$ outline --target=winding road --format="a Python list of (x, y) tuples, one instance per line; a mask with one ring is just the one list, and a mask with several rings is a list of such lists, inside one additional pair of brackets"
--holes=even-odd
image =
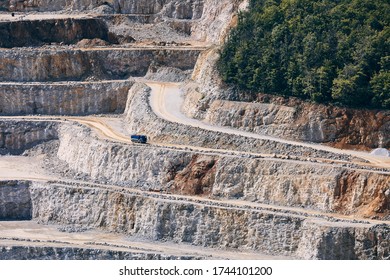
[[(216, 126), (185, 116), (181, 111), (181, 107), (183, 103), (183, 99), (180, 88), (181, 84), (175, 83), (145, 81), (141, 79), (141, 81), (146, 83), (151, 89), (149, 102), (153, 111), (159, 118), (186, 126), (189, 126), (206, 130), (262, 140), (267, 140), (297, 146), (311, 148), (316, 150), (357, 157), (368, 161), (368, 163), (364, 162), (354, 163), (360, 166), (368, 168), (374, 167), (384, 169), (390, 169), (390, 158), (371, 155), (365, 152), (339, 149), (323, 145), (287, 140), (280, 138), (243, 131), (233, 128)], [(50, 121), (58, 122), (73, 121), (87, 126), (91, 128), (101, 137), (110, 140), (128, 144), (133, 144), (124, 126), (122, 118), (109, 117), (87, 116), (85, 117), (79, 116), (1, 116), (0, 120)], [(219, 149), (207, 148), (203, 147), (173, 144), (155, 142), (151, 142), (150, 145), (170, 149), (177, 149), (184, 150), (189, 149), (203, 153), (245, 155), (265, 157), (272, 157), (272, 155), (258, 153)], [(331, 161), (327, 159), (323, 159), (321, 164), (338, 164), (347, 164), (351, 162), (337, 160)], [(301, 159), (303, 162), (307, 159)]]
[(257, 134), (227, 127), (214, 126), (201, 121), (189, 118), (181, 112), (181, 107), (183, 103), (183, 99), (181, 93), (180, 84), (174, 83), (148, 82), (147, 85), (151, 88), (150, 103), (152, 109), (157, 116), (168, 121), (212, 131), (252, 138), (273, 141), (281, 143), (310, 148), (321, 151), (325, 151), (340, 154), (348, 155), (362, 158), (370, 162), (372, 166), (383, 168), (390, 168), (390, 158), (371, 155), (369, 153), (357, 151), (339, 149), (318, 144), (311, 144), (302, 142), (286, 140), (281, 138)]
[[(192, 246), (173, 244), (162, 245), (160, 244), (125, 240), (125, 236), (108, 234), (97, 231), (79, 234), (72, 242), (73, 234), (60, 233), (47, 226), (38, 226), (33, 222), (0, 222), (0, 229), (3, 237), (0, 241), (0, 245), (14, 245), (30, 246), (37, 242), (42, 246), (50, 246), (109, 249), (139, 252), (161, 252), (165, 254), (194, 254), (199, 257), (205, 255), (197, 248)], [(94, 184), (95, 189), (105, 189), (160, 200), (167, 203), (181, 203), (198, 204), (203, 206), (245, 210), (250, 211), (259, 211), (271, 214), (277, 213), (294, 217), (303, 217), (312, 222), (330, 226), (361, 227), (369, 227), (373, 225), (385, 223), (390, 225), (390, 221), (378, 221), (358, 218), (332, 213), (326, 213), (316, 210), (280, 206), (236, 200), (217, 200), (204, 197), (192, 197), (146, 191), (112, 185), (104, 185)], [(298, 142), (236, 130), (231, 128), (214, 126), (201, 121), (189, 118), (182, 114), (180, 109), (183, 101), (180, 90), (180, 84), (168, 83), (147, 82), (151, 92), (149, 101), (153, 111), (160, 118), (183, 125), (196, 127), (208, 130), (258, 139), (263, 139), (325, 151), (359, 157), (369, 160), (371, 164), (377, 167), (390, 168), (390, 159), (372, 156), (366, 153), (347, 150), (341, 150), (321, 145)], [(86, 182), (57, 178), (43, 169), (36, 167), (43, 157), (15, 157), (9, 156), (0, 158), (0, 179), (5, 180), (56, 181), (62, 180), (64, 187), (71, 187), (75, 184), (82, 188), (91, 188)], [(31, 121), (76, 122), (91, 128), (101, 137), (110, 140), (133, 145), (123, 127), (123, 122), (122, 118), (89, 116), (85, 117), (65, 116), (14, 116), (10, 117), (0, 117), (0, 120), (22, 120)], [(229, 151), (199, 147), (189, 147), (200, 152), (222, 154), (229, 153), (234, 155), (253, 154), (239, 151)], [(164, 143), (153, 143), (149, 146), (157, 146), (168, 149), (188, 149), (189, 146), (179, 145), (171, 145)], [(258, 254), (244, 255), (232, 255), (232, 258), (270, 259), (274, 257)], [(228, 256), (231, 252), (208, 249), (207, 255), (219, 258)], [(105, 243), (98, 243), (100, 236)], [(42, 232), (47, 232), (46, 236), (42, 236)], [(17, 228), (22, 225), (23, 230)], [(13, 239), (15, 235), (18, 239)]]

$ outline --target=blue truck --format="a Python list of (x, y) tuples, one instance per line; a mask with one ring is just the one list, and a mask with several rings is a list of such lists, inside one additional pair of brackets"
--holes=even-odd
[(131, 135), (131, 141), (135, 143), (137, 143), (146, 144), (147, 142), (147, 136), (143, 135)]

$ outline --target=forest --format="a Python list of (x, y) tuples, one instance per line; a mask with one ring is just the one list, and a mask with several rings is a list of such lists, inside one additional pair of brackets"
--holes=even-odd
[(317, 102), (352, 107), (390, 109), (390, 0), (251, 0), (247, 11), (239, 12), (237, 25), (231, 32), (221, 50), (218, 68), (222, 78), (225, 82), (254, 95), (263, 93), (297, 97)]

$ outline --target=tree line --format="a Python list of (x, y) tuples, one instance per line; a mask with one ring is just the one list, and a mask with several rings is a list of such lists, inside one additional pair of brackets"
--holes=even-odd
[(259, 92), (287, 96), (294, 96), (322, 103), (333, 103), (346, 106), (390, 109), (390, 26), (390, 2), (386, 0), (251, 0), (248, 11), (242, 12), (238, 15), (238, 26), (233, 29), (221, 51), (218, 66), (222, 79), (228, 83), (255, 94)]

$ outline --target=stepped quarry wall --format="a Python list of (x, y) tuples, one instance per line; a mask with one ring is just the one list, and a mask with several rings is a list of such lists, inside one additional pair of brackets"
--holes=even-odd
[(29, 182), (25, 181), (0, 181), (0, 220), (30, 220), (32, 217), (32, 205), (29, 187)]
[(131, 252), (116, 250), (118, 251), (111, 250), (86, 248), (68, 247), (44, 246), (40, 245), (31, 246), (19, 246), (15, 245), (13, 246), (0, 246), (0, 260), (181, 260), (196, 259), (192, 257), (186, 257), (167, 255), (156, 253)]
[(226, 38), (231, 27), (237, 25), (237, 11), (241, 10), (246, 8), (249, 1), (245, 0), (204, 0), (204, 4), (203, 15), (201, 19), (193, 24), (191, 31), (192, 36), (197, 40), (212, 42), (217, 44), (221, 44)]
[[(185, 166), (191, 161), (192, 154), (174, 150), (141, 145), (129, 145), (106, 141), (96, 137), (94, 133), (85, 127), (69, 124), (65, 124), (60, 127), (59, 132), (60, 144), (57, 155), (59, 159), (69, 163), (69, 168), (77, 172), (87, 174), (93, 179), (115, 183), (134, 184), (135, 182), (146, 189), (152, 188), (159, 191), (169, 179), (171, 170)], [(91, 132), (94, 136), (90, 136)]]
[(57, 124), (52, 122), (44, 122), (36, 121), (32, 122), (26, 121), (2, 120), (0, 122), (0, 154), (12, 154), (17, 155), (22, 153), (27, 149), (32, 147), (40, 143), (47, 141), (58, 139), (57, 128), (56, 129)]
[(107, 41), (109, 40), (108, 33), (108, 29), (105, 23), (99, 19), (88, 18), (80, 19), (68, 18), (66, 19), (29, 20), (13, 22), (0, 22), (0, 47), (3, 48), (22, 47), (29, 46), (37, 46), (50, 43), (54, 43), (73, 44), (83, 39), (93, 39), (98, 38)]
[[(184, 200), (165, 199), (149, 197), (128, 193), (124, 191), (77, 185), (70, 186), (57, 183), (33, 183), (31, 187), (31, 193), (33, 204), (33, 219), (40, 223), (66, 225), (78, 227), (96, 228), (146, 238), (150, 240), (164, 240), (201, 246), (220, 248), (236, 248), (246, 250), (254, 250), (276, 255), (293, 256), (299, 258), (356, 259), (389, 259), (389, 243), (390, 226), (374, 226), (346, 224), (335, 222), (320, 222), (313, 218), (307, 218), (294, 215), (273, 213), (267, 211), (251, 209), (229, 208), (188, 202)], [(307, 238), (316, 236), (316, 242), (308, 242)]]
[(384, 224), (367, 227), (356, 224), (356, 227), (350, 227), (342, 225), (338, 227), (331, 223), (321, 222), (317, 221), (312, 224), (306, 221), (298, 253), (303, 259), (351, 259), (383, 259), (390, 260), (389, 226)]
[(106, 80), (125, 79), (132, 76), (140, 77), (145, 75), (150, 65), (172, 67), (184, 70), (192, 69), (201, 50), (189, 50), (171, 49), (167, 50), (151, 49), (97, 49), (93, 50), (71, 49), (62, 48), (56, 49), (49, 49), (32, 49), (26, 52), (22, 49), (18, 50), (0, 50), (0, 82), (26, 82), (33, 81), (33, 82), (81, 80)]
[[(260, 94), (256, 97), (251, 96), (247, 93), (235, 90), (223, 83), (217, 70), (216, 63), (219, 58), (219, 46), (215, 48), (202, 52), (195, 66), (192, 78), (195, 83), (188, 85), (183, 110), (188, 116), (203, 120), (212, 124), (222, 126), (229, 126), (247, 131), (295, 140), (323, 143), (337, 147), (365, 150), (369, 150), (379, 147), (390, 148), (390, 112), (386, 110), (363, 110), (343, 108), (315, 104), (294, 99), (285, 99), (275, 96)], [(237, 22), (236, 10), (245, 9), (248, 1), (211, 1), (205, 1), (204, 17), (192, 27), (193, 35), (222, 45), (229, 31)]]
[[(63, 10), (76, 11), (94, 10), (98, 12), (130, 14), (149, 15), (154, 15), (161, 20), (169, 22), (173, 20), (175, 21), (170, 23), (176, 28), (180, 28), (193, 36), (194, 39), (216, 43), (221, 43), (226, 37), (230, 28), (237, 23), (236, 10), (243, 9), (247, 6), (247, 0), (166, 0), (162, 1), (158, 0), (96, 0), (82, 0), (78, 1), (74, 0), (60, 0), (55, 2), (48, 0), (31, 0), (27, 1), (17, 0), (1, 0), (0, 5), (3, 10), (14, 11), (38, 11), (42, 12), (49, 11), (59, 11)], [(193, 22), (188, 25), (189, 20)]]
[(265, 158), (232, 156), (228, 153), (214, 154), (202, 154), (195, 151), (175, 150), (163, 147), (144, 145), (126, 145), (102, 140), (90, 135), (91, 131), (81, 126), (62, 124), (59, 133), (60, 144), (57, 154), (58, 158), (68, 163), (68, 167), (75, 172), (87, 175), (94, 180), (125, 186), (140, 187), (144, 190), (161, 191), (165, 193), (175, 193), (185, 195), (196, 195), (227, 199), (239, 199), (261, 203), (308, 208), (328, 212), (335, 212), (345, 214), (355, 214), (362, 217), (370, 217), (375, 216), (387, 219), (390, 212), (390, 174), (346, 168), (329, 164)]
[(166, 0), (162, 1), (158, 0), (96, 0), (82, 0), (78, 1), (72, 0), (61, 0), (57, 1), (43, 0), (31, 0), (27, 1), (17, 0), (2, 0), (0, 3), (0, 9), (10, 11), (39, 11), (39, 12), (68, 10), (69, 11), (84, 11), (88, 10), (95, 13), (114, 14), (126, 14), (152, 16), (159, 21), (167, 22), (173, 28), (189, 34), (196, 40), (206, 41), (219, 44), (227, 37), (229, 29), (237, 23), (237, 18), (236, 14), (237, 10), (246, 8), (248, 0)]
[(294, 98), (286, 99), (277, 96), (258, 94), (255, 98), (247, 93), (238, 91), (230, 88), (221, 81), (215, 64), (219, 57), (217, 48), (203, 52), (200, 56), (195, 67), (193, 74), (194, 83), (190, 83), (185, 87), (186, 97), (182, 109), (187, 116), (199, 119), (214, 125), (231, 127), (251, 132), (294, 140), (318, 143), (325, 143), (334, 147), (351, 149), (368, 150), (381, 147), (390, 149), (390, 110), (371, 110), (353, 109), (322, 105), (302, 101)]
[(80, 115), (110, 113), (123, 113), (125, 108), (128, 92), (134, 82), (127, 80), (122, 81), (80, 83), (54, 83), (46, 84), (30, 83), (16, 84), (12, 83), (4, 84), (0, 84), (0, 115), (22, 115), (35, 114), (58, 115)]
[(249, 159), (239, 159), (223, 158), (217, 166), (217, 172), (212, 189), (212, 196), (235, 199), (239, 198), (244, 200), (276, 205), (310, 208), (326, 212), (334, 212), (346, 214), (355, 214), (359, 216), (368, 217), (378, 215), (389, 219), (390, 209), (390, 174), (380, 174), (367, 171), (351, 170), (329, 165), (325, 166), (284, 161)]
[(247, 152), (270, 154), (281, 154), (308, 158), (309, 157), (318, 157), (332, 159), (350, 160), (349, 156), (342, 155), (324, 151), (319, 151), (311, 148), (300, 146), (291, 146), (293, 145), (267, 140), (257, 139), (202, 129), (195, 127), (170, 122), (156, 116), (149, 104), (150, 88), (141, 83), (137, 83), (130, 90), (125, 112), (125, 120), (127, 123), (127, 127), (130, 132), (135, 133), (135, 132), (148, 135), (154, 141), (179, 145), (198, 146), (219, 149), (237, 150)]
[(135, 0), (60, 0), (53, 2), (50, 0), (31, 0), (27, 1), (19, 0), (10, 0), (6, 1), (3, 1), (2, 7), (12, 11), (38, 11), (42, 12), (47, 11), (59, 11), (63, 10), (80, 11), (93, 9), (103, 5), (106, 5), (110, 7), (112, 12), (131, 14), (161, 14), (167, 17), (181, 19), (197, 19), (201, 17), (203, 9), (203, 0), (141, 0), (143, 1)]
[[(221, 100), (216, 100), (211, 103), (205, 115), (205, 121), (215, 125), (235, 127), (247, 131), (286, 138), (319, 143), (328, 143), (333, 146), (344, 148), (356, 148), (366, 150), (373, 149), (379, 147), (390, 148), (390, 111), (366, 110), (358, 110), (334, 107), (308, 103), (296, 100), (290, 102), (296, 104), (288, 104), (288, 101), (278, 98), (262, 95), (261, 98), (266, 100), (270, 103), (250, 103)], [(281, 104), (284, 100), (288, 106)]]

